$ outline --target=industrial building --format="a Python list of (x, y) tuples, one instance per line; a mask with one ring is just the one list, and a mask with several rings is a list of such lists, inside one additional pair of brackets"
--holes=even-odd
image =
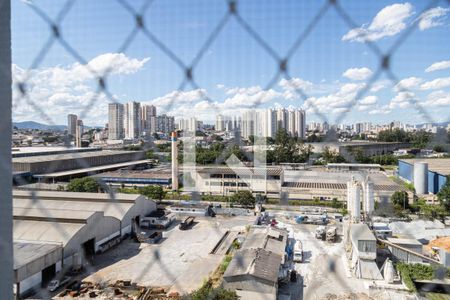
[(53, 180), (66, 180), (72, 178), (109, 170), (115, 170), (121, 168), (131, 168), (148, 164), (149, 160), (145, 159), (145, 151), (130, 151), (108, 150), (94, 151), (56, 154), (32, 156), (20, 157), (13, 158), (13, 168), (14, 172), (25, 172), (29, 174), (40, 181)]
[(134, 224), (139, 224), (143, 217), (156, 210), (156, 204), (141, 195), (123, 194), (116, 194), (112, 196), (108, 194), (94, 193), (48, 192), (37, 192), (33, 194), (27, 191), (13, 191), (13, 235), (16, 250), (14, 259), (16, 276), (15, 287), (19, 295), (26, 292), (36, 286), (47, 283), (59, 271), (77, 265), (82, 265), (88, 260), (94, 259), (95, 254), (106, 250), (112, 245), (120, 241), (122, 237), (134, 231)]
[(437, 194), (447, 180), (447, 176), (450, 175), (450, 158), (436, 158), (434, 159), (407, 159), (399, 160), (398, 165), (398, 175), (401, 179), (414, 184), (417, 194)]
[(252, 226), (249, 230), (246, 238), (239, 251), (235, 254), (223, 276), (223, 286), (227, 289), (236, 290), (237, 294), (243, 299), (277, 299), (279, 274), (286, 260), (286, 250), (288, 243), (288, 234), (287, 230), (270, 227)]
[(377, 252), (376, 238), (372, 232), (366, 224), (361, 223), (357, 224), (351, 224), (350, 227), (351, 258), (351, 267), (356, 277), (359, 278), (375, 280), (382, 280), (383, 278), (375, 261), (377, 256)]
[(415, 239), (393, 238), (387, 238), (387, 241), (392, 244), (399, 246), (399, 247), (392, 246), (388, 245), (388, 248), (395, 260), (397, 261), (409, 263), (422, 263), (423, 259), (420, 256), (412, 254), (411, 252), (405, 251), (405, 249), (409, 250), (420, 255), (424, 254), (423, 253), (423, 245), (419, 241)]
[(282, 168), (278, 167), (256, 168), (250, 168), (242, 167), (232, 168), (225, 166), (208, 166), (206, 167), (197, 167), (194, 176), (195, 186), (198, 191), (204, 193), (228, 195), (240, 190), (247, 190), (250, 188), (255, 193), (261, 193), (266, 194), (279, 195), (281, 189), (281, 185), (283, 181), (283, 173)]
[(78, 153), (87, 152), (99, 151), (103, 150), (99, 147), (88, 147), (84, 148), (70, 147), (72, 148), (66, 147), (45, 147), (22, 147), (12, 148), (12, 158), (21, 157), (27, 157), (45, 155), (65, 154), (70, 153)]
[(312, 145), (314, 153), (320, 153), (324, 151), (326, 147), (330, 150), (335, 152), (345, 157), (353, 157), (353, 153), (358, 150), (362, 155), (367, 156), (381, 155), (391, 153), (399, 149), (405, 148), (409, 148), (410, 144), (409, 143), (387, 142), (358, 141), (353, 141), (349, 142), (335, 142), (313, 143), (306, 143)]
[(159, 185), (166, 187), (170, 186), (172, 182), (171, 177), (171, 172), (157, 171), (151, 169), (147, 170), (142, 170), (138, 171), (130, 170), (120, 170), (101, 173), (92, 176), (99, 179), (106, 184), (119, 187), (123, 186), (128, 187), (134, 186)]
[(332, 200), (334, 197), (340, 201), (346, 201), (348, 192), (347, 184), (354, 177), (361, 181), (366, 181), (366, 179), (371, 182), (373, 195), (375, 200), (380, 201), (388, 200), (395, 191), (405, 190), (405, 188), (394, 182), (380, 172), (371, 172), (368, 174), (355, 171), (328, 171), (321, 169), (315, 169), (311, 170), (284, 170), (284, 180), (282, 183), (282, 188), (283, 198), (294, 200), (295, 199), (312, 199), (316, 198), (322, 200)]

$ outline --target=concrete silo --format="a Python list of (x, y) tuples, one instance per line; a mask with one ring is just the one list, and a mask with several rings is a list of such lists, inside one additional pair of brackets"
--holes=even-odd
[(366, 215), (370, 215), (373, 213), (374, 209), (374, 184), (371, 182), (367, 181), (366, 183), (365, 181), (364, 196), (364, 211)]
[(350, 215), (351, 220), (356, 223), (359, 222), (360, 218), (360, 198), (361, 190), (360, 186), (358, 182), (354, 180), (347, 182), (347, 208)]
[(415, 162), (414, 165), (413, 181), (415, 189), (417, 194), (427, 194), (428, 192), (428, 164), (424, 162)]

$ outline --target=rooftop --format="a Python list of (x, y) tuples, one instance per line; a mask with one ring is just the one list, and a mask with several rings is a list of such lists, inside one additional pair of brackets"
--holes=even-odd
[(270, 227), (271, 228), (254, 226), (251, 227), (245, 240), (242, 246), (242, 249), (252, 249), (261, 248), (272, 252), (284, 257), (285, 249), (287, 241), (288, 234), (287, 230)]
[(100, 166), (84, 168), (65, 171), (56, 172), (44, 174), (35, 174), (34, 177), (39, 178), (45, 178), (62, 177), (80, 174), (87, 173), (92, 173), (100, 171), (120, 168), (133, 166), (136, 165), (144, 164), (149, 162), (149, 160), (145, 159), (146, 160), (141, 160), (125, 162), (113, 164), (108, 164)]
[[(265, 171), (270, 176), (282, 175), (281, 174), (283, 170), (281, 167), (273, 167), (261, 168), (247, 167), (243, 168), (239, 167), (240, 168), (236, 168), (240, 176), (241, 172), (244, 175), (264, 175)], [(227, 166), (210, 166), (200, 167), (198, 165), (196, 169), (198, 173), (215, 174), (238, 174), (234, 170)]]
[(143, 153), (140, 151), (134, 151), (112, 150), (104, 150), (100, 151), (85, 152), (73, 153), (66, 153), (60, 154), (44, 155), (24, 157), (13, 157), (13, 163), (29, 163), (48, 162), (64, 160), (69, 159), (80, 159), (92, 157), (97, 157), (106, 156), (127, 154), (131, 153), (135, 153), (137, 157)]
[(414, 239), (396, 238), (387, 238), (388, 241), (394, 244), (403, 245), (413, 245), (422, 246), (422, 245), (418, 240)]
[(278, 280), (278, 275), (282, 257), (275, 253), (261, 249), (242, 249), (237, 252), (230, 263), (224, 275), (224, 278), (244, 275), (248, 275), (271, 282), (271, 283), (276, 284)]
[(53, 222), (47, 222), (28, 220), (13, 220), (13, 234), (14, 240), (38, 241), (47, 242), (60, 243), (64, 246), (71, 240), (73, 236), (85, 226), (85, 224), (71, 223), (57, 223), (57, 225)]
[(421, 158), (419, 159), (400, 159), (400, 160), (412, 165), (416, 162), (423, 162), (428, 163), (428, 169), (431, 171), (441, 174), (445, 176), (450, 175), (450, 158)]
[(23, 220), (28, 219), (56, 219), (60, 221), (71, 222), (76, 222), (76, 220), (87, 220), (94, 212), (103, 212), (106, 217), (113, 217), (119, 220), (123, 219), (128, 211), (133, 207), (135, 201), (142, 196), (131, 194), (115, 194), (115, 199), (110, 198), (110, 194), (95, 193), (81, 193), (59, 192), (36, 192), (36, 199), (33, 199), (29, 191), (14, 191), (13, 196), (14, 218)]
[(363, 240), (367, 241), (376, 241), (376, 239), (374, 235), (367, 225), (365, 224), (352, 224), (350, 229), (351, 231), (352, 240), (355, 241)]
[(106, 172), (99, 174), (93, 176), (103, 178), (107, 177), (112, 178), (110, 177), (127, 178), (133, 178), (156, 179), (171, 179), (172, 174), (170, 173), (172, 172), (164, 171), (154, 171), (152, 169), (148, 170), (141, 170), (137, 171), (131, 170), (122, 170)]
[(32, 262), (37, 259), (55, 251), (61, 251), (62, 246), (60, 244), (50, 243), (42, 243), (19, 241), (14, 241), (13, 245), (14, 257), (14, 271)]

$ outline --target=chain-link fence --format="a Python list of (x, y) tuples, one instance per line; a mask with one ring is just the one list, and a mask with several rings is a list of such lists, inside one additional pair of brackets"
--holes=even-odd
[[(25, 36), (39, 43), (36, 49), (17, 50), (22, 57), (26, 51), (29, 68), (13, 67), (12, 78), (13, 101), (12, 109), (23, 115), (30, 114), (51, 125), (59, 124), (52, 109), (59, 111), (59, 105), (72, 95), (64, 90), (58, 90), (63, 96), (41, 89), (43, 81), (53, 79), (39, 71), (58, 61), (71, 62), (75, 72), (68, 74), (62, 66), (58, 70), (61, 81), (66, 76), (81, 76), (86, 82), (79, 88), (90, 90), (81, 97), (73, 97), (71, 105), (78, 108), (79, 118), (85, 120), (97, 115), (99, 104), (120, 103), (127, 89), (115, 89), (122, 82), (110, 78), (117, 73), (125, 53), (137, 53), (146, 57), (146, 46), (159, 55), (158, 59), (167, 60), (157, 66), (163, 68), (170, 64), (175, 66), (177, 74), (168, 74), (163, 70), (159, 70), (164, 80), (158, 79), (153, 75), (139, 83), (125, 82), (137, 89), (154, 82), (159, 85), (174, 87), (175, 91), (152, 102), (162, 111), (173, 112), (186, 101), (189, 92), (196, 91), (195, 99), (208, 107), (208, 113), (218, 115), (232, 108), (221, 103), (216, 94), (207, 92), (202, 82), (210, 86), (216, 76), (223, 79), (222, 69), (233, 68), (235, 63), (246, 64), (246, 60), (224, 61), (217, 65), (208, 66), (202, 65), (203, 61), (212, 62), (208, 57), (220, 55), (215, 43), (225, 46), (228, 38), (232, 47), (227, 51), (239, 53), (247, 51), (250, 67), (239, 66), (230, 73), (238, 78), (259, 76), (251, 68), (259, 71), (259, 64), (273, 67), (273, 72), (250, 81), (258, 83), (262, 92), (274, 91), (283, 81), (286, 93), (290, 91), (295, 107), (306, 107), (308, 115), (328, 124), (342, 124), (358, 106), (363, 98), (376, 89), (383, 77), (402, 95), (413, 95), (412, 86), (404, 84), (396, 74), (394, 64), (397, 52), (421, 25), (421, 19), (432, 9), (438, 7), (447, 12), (448, 1), (427, 1), (420, 4), (415, 13), (417, 18), (391, 38), (393, 42), (382, 48), (367, 25), (361, 25), (361, 18), (356, 14), (347, 1), (329, 0), (318, 3), (257, 3), (250, 5), (250, 1), (215, 1), (208, 3), (183, 3), (179, 6), (161, 1), (142, 1), (138, 4), (134, 1), (118, 0), (108, 4), (105, 12), (113, 15), (93, 21), (87, 4), (86, 9), (78, 10), (74, 18), (86, 19), (86, 28), (66, 27), (66, 21), (82, 1), (68, 0), (61, 4), (36, 1), (25, 1), (14, 4), (16, 10), (27, 10), (40, 19), (40, 24), (31, 24), (20, 29), (29, 31)], [(328, 17), (343, 23), (354, 41), (363, 43), (376, 69), (369, 74), (335, 114), (326, 113), (324, 107), (332, 107), (341, 100), (339, 95), (325, 99), (325, 103), (311, 100), (316, 97), (308, 86), (299, 82), (303, 68), (315, 65), (298, 58), (303, 56), (314, 59), (314, 51), (327, 46), (326, 35), (319, 39), (315, 49), (302, 52), (308, 40), (313, 38), (320, 23), (327, 22)], [(155, 24), (153, 12), (164, 15), (165, 10), (185, 10), (192, 12), (192, 7), (200, 12), (200, 21), (186, 24), (202, 33), (191, 39), (200, 42), (198, 46), (191, 45), (190, 37), (180, 37), (181, 42), (177, 40), (176, 30), (166, 32), (163, 27), (176, 20), (157, 19), (164, 24)], [(84, 30), (95, 32), (98, 36), (98, 43), (106, 43), (111, 55), (101, 67), (84, 55), (84, 51), (92, 53), (95, 47), (74, 43), (72, 35), (76, 35), (79, 42)], [(2, 264), (10, 270), (12, 264), (10, 228), (11, 214), (11, 195), (4, 193), (6, 201), (2, 201), (2, 255)], [(9, 154), (3, 150), (9, 148), (11, 111), (3, 108), (2, 129), (2, 134), (8, 134), (2, 140), (2, 173), (10, 174)], [(413, 96), (405, 96), (403, 102), (414, 109), (414, 118), (425, 123), (437, 123), (424, 102)], [(2, 81), (2, 95), (5, 102), (11, 99), (9, 64), (9, 53), (3, 53), (7, 47), (2, 47), (0, 67), (7, 80)], [(142, 273), (156, 265), (165, 272), (172, 282), (176, 282), (178, 276), (161, 259), (157, 248)], [(284, 5), (295, 12), (288, 17), (303, 20), (277, 23), (262, 11), (278, 10)], [(195, 165), (195, 142), (192, 135), (190, 144), (186, 138), (184, 145), (185, 164)], [(343, 290), (351, 290), (346, 279), (340, 278), (342, 274), (336, 271), (336, 260), (330, 260), (328, 271), (336, 277)], [(261, 93), (245, 107), (250, 110), (266, 107), (265, 93)], [(117, 203), (114, 190), (100, 179), (95, 179), (110, 196), (110, 201)], [(228, 143), (218, 161), (226, 161), (225, 155), (236, 145), (241, 145), (241, 141)], [(81, 154), (73, 153), (79, 167), (87, 168), (91, 167)], [(337, 141), (336, 130), (329, 130), (322, 142), (333, 142)], [(281, 39), (284, 44), (274, 44), (273, 36), (284, 34), (288, 31), (291, 39)], [(33, 191), (31, 207), (46, 211), (39, 202), (39, 198)], [(127, 19), (125, 28), (114, 28), (113, 18)], [(1, 14), (9, 13), (9, 1), (3, 0)], [(158, 151), (155, 142), (145, 143), (144, 149)], [(117, 34), (113, 44), (103, 35), (105, 28), (109, 35)], [(352, 3), (361, 11), (374, 4)], [(61, 237), (68, 235), (64, 228), (54, 224)], [(231, 167), (239, 174), (240, 162), (229, 162)], [(233, 38), (233, 31), (238, 31), (244, 36), (237, 42)], [(254, 21), (259, 18), (268, 18), (269, 22), (266, 26)], [(42, 97), (53, 98), (50, 106), (41, 102)], [(58, 166), (54, 164), (47, 169), (48, 173), (57, 172)], [(265, 157), (255, 160), (255, 166), (260, 163), (265, 168)], [(317, 62), (320, 72), (325, 73), (327, 66)], [(11, 39), (7, 33), (2, 33), (2, 43)], [(434, 141), (443, 138), (436, 134), (429, 144), (434, 145)], [(189, 45), (189, 49), (175, 46), (184, 42)], [(230, 27), (234, 30), (223, 38), (224, 32)], [(96, 21), (102, 24), (103, 30), (95, 28)], [(332, 21), (326, 30), (334, 33)], [(7, 290), (2, 283), (2, 295), (8, 295)], [(48, 211), (45, 217), (53, 219), (53, 212)], [(6, 279), (1, 281), (10, 287), (11, 280)], [(312, 299), (315, 295), (304, 294), (303, 298)], [(14, 21), (14, 14), (11, 22), (26, 22), (25, 18)], [(187, 22), (182, 13), (174, 15)], [(145, 60), (131, 62), (143, 66)], [(248, 51), (245, 45), (236, 45), (242, 41), (248, 43)], [(91, 6), (101, 11), (101, 4)], [(133, 70), (124, 70), (122, 74), (133, 73)], [(252, 60), (253, 53), (262, 58)], [(75, 82), (77, 78), (69, 80), (67, 86)], [(11, 180), (9, 176), (1, 176), (3, 180)], [(1, 186), (8, 187), (10, 183), (2, 182)], [(260, 32), (270, 33), (270, 39)], [(190, 103), (183, 113), (189, 113)], [(55, 53), (59, 55), (56, 59), (50, 56)], [(0, 20), (10, 23), (7, 17)], [(176, 38), (168, 38), (172, 33)], [(109, 208), (106, 202), (104, 210)], [(136, 160), (142, 159), (138, 154)], [(87, 270), (94, 272), (95, 268)]]

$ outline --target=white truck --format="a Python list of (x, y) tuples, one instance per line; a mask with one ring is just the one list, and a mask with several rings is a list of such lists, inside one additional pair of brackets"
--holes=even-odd
[(324, 226), (319, 226), (316, 228), (315, 237), (318, 239), (324, 240), (326, 231), (326, 227)]
[(333, 227), (329, 227), (326, 231), (326, 241), (332, 243), (336, 241), (336, 237), (337, 229), (335, 226), (331, 226)]
[(295, 243), (294, 247), (293, 260), (294, 262), (298, 262), (299, 263), (303, 262), (303, 251), (302, 244), (300, 240), (297, 240)]
[(47, 288), (50, 292), (54, 292), (56, 290), (60, 287), (66, 284), (70, 281), (70, 277), (66, 276), (65, 276), (61, 279), (55, 279), (50, 282), (47, 287)]

